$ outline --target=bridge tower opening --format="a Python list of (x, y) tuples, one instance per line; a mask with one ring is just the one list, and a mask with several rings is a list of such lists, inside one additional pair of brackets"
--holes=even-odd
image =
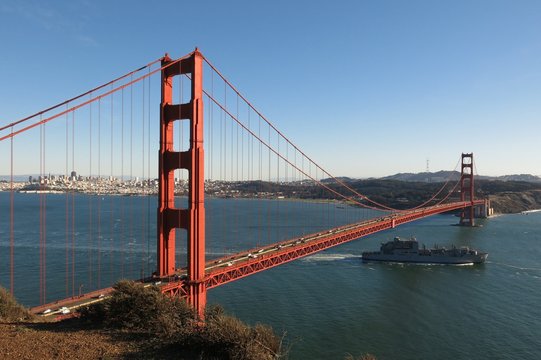
[[(204, 312), (206, 303), (205, 270), (205, 218), (204, 195), (204, 160), (203, 137), (203, 87), (202, 81), (203, 58), (197, 48), (190, 56), (179, 60), (171, 60), (167, 54), (162, 60), (161, 86), (160, 125), (159, 173), (157, 242), (157, 275), (161, 277), (174, 275), (176, 270), (175, 257), (175, 228), (186, 229), (188, 234), (187, 259), (188, 263), (187, 278), (187, 300), (201, 316)], [(174, 198), (174, 173), (175, 169), (186, 169), (188, 173), (188, 209), (175, 209)], [(191, 89), (190, 102), (181, 104), (173, 104), (173, 77), (190, 73)], [(174, 129), (172, 124), (176, 121), (189, 121), (190, 135), (188, 151), (174, 151)]]
[(471, 206), (462, 209), (460, 220), (460, 225), (467, 226), (474, 226), (474, 188), (473, 165), (473, 153), (462, 153), (460, 187), (460, 200), (463, 202), (470, 200)]

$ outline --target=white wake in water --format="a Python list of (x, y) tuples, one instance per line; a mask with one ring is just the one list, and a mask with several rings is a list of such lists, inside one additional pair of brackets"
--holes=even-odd
[(517, 266), (510, 264), (500, 263), (491, 261), (487, 261), (487, 263), (493, 264), (515, 269), (519, 270), (528, 271), (541, 271), (541, 268), (537, 268), (523, 267)]
[(315, 254), (308, 257), (301, 259), (301, 261), (309, 262), (328, 261), (336, 261), (350, 259), (356, 259), (356, 258), (360, 260), (360, 255), (350, 254)]

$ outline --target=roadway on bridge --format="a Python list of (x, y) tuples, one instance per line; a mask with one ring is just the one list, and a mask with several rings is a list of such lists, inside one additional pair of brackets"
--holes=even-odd
[[(471, 202), (456, 202), (396, 213), (375, 218), (292, 239), (278, 243), (208, 261), (205, 268), (207, 288), (211, 288), (296, 259), (310, 255), (323, 250), (376, 232), (393, 228), (402, 224), (436, 214), (471, 206)], [(114, 288), (110, 287), (32, 308), (31, 312), (44, 316), (71, 316), (76, 309), (102, 301), (110, 296)], [(185, 289), (188, 285), (186, 268), (182, 268), (172, 276), (159, 278), (150, 278), (139, 280), (147, 286), (159, 286), (163, 292), (171, 294), (173, 289)], [(477, 201), (472, 205), (481, 205), (483, 201)], [(177, 291), (176, 294), (186, 293)]]

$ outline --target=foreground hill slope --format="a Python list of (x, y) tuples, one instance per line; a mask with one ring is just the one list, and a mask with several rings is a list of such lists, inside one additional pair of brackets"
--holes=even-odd
[(235, 318), (225, 315), (220, 308), (213, 308), (207, 312), (204, 324), (195, 317), (193, 312), (183, 300), (166, 297), (155, 287), (145, 287), (138, 283), (123, 281), (115, 285), (115, 292), (107, 299), (82, 310), (79, 317), (55, 322), (46, 322), (31, 315), (13, 300), (4, 289), (0, 301), (0, 306), (4, 311), (0, 321), (0, 359), (202, 359), (227, 359), (250, 360), (280, 359), (286, 357), (282, 344), (283, 337), (276, 336), (270, 327), (263, 325), (248, 326)]

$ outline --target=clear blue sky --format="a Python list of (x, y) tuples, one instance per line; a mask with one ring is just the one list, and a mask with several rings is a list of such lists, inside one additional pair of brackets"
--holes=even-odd
[(478, 172), (487, 176), (520, 173), (541, 174), (541, 1), (514, 0), (422, 1), (352, 1), (171, 1), (1, 0), (0, 8), (0, 124), (4, 125), (104, 82), (168, 53), (175, 57), (186, 54), (196, 46), (281, 130), (309, 155), (335, 175), (358, 177), (381, 176), (402, 172), (422, 172), (429, 158), (431, 171), (453, 168), (461, 152), (475, 152)]

